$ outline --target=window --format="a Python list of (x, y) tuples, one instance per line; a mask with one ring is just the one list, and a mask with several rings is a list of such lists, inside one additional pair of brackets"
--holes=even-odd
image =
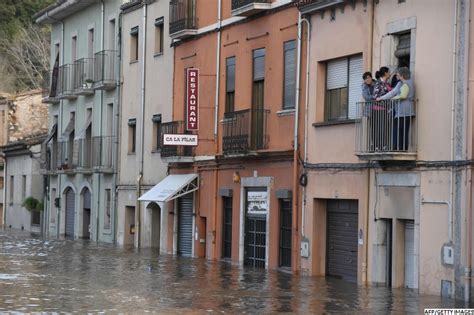
[(77, 57), (77, 36), (73, 36), (75, 37), (72, 37), (71, 46), (71, 62), (72, 62), (76, 61)]
[(23, 203), (26, 198), (26, 189), (27, 177), (28, 176), (24, 175), (22, 177), (22, 185), (21, 198), (22, 198), (21, 200)]
[(3, 189), (4, 187), (4, 178), (2, 177), (0, 177), (0, 189)]
[(283, 109), (294, 109), (295, 107), (296, 78), (296, 41), (292, 40), (284, 43), (284, 68), (283, 91)]
[(129, 129), (128, 140), (128, 153), (130, 154), (135, 153), (136, 147), (136, 119), (129, 119), (128, 122)]
[(134, 27), (133, 27), (130, 32), (130, 60), (131, 62), (139, 60), (138, 59), (138, 50), (139, 42), (138, 40), (139, 30), (138, 26)]
[(9, 204), (12, 205), (13, 205), (14, 199), (14, 184), (15, 184), (14, 180), (14, 176), (10, 176), (10, 186), (9, 191), (10, 189), (9, 198)]
[(350, 119), (355, 118), (356, 110), (356, 104), (361, 98), (361, 78), (363, 70), (362, 54), (354, 56), (332, 60), (328, 61), (326, 65), (326, 80), (325, 103), (325, 121), (333, 120)]
[(156, 114), (158, 115), (153, 115), (152, 121), (153, 123), (153, 143), (152, 148), (153, 146), (153, 151), (157, 151), (161, 150), (162, 143), (161, 136), (162, 132), (161, 123), (162, 119), (161, 114)]
[(104, 229), (110, 229), (111, 227), (111, 191), (110, 189), (106, 189), (105, 192), (105, 204), (104, 223)]
[(113, 19), (109, 21), (109, 49), (111, 50), (115, 50), (115, 45), (116, 47), (115, 40), (115, 36), (116, 38), (115, 31), (115, 19)]
[(253, 80), (252, 97), (251, 134), (250, 144), (253, 149), (261, 149), (265, 146), (264, 138), (265, 140), (264, 129), (264, 86), (265, 64), (265, 48), (260, 49), (253, 50)]
[(56, 208), (57, 210), (56, 203), (56, 190), (54, 187), (51, 192), (50, 207), (51, 211), (50, 218), (51, 223), (55, 223), (56, 221), (56, 214), (57, 216)]
[(89, 29), (88, 36), (88, 57), (91, 58), (94, 56), (94, 29), (92, 28), (93, 29)]
[(111, 136), (115, 133), (112, 132), (114, 131), (113, 124), (114, 120), (113, 113), (113, 107), (114, 107), (113, 103), (111, 103), (107, 105), (107, 121), (106, 125), (107, 129), (107, 136)]
[(163, 48), (164, 32), (164, 17), (161, 17), (155, 20), (155, 55), (164, 53), (163, 52)]
[(235, 96), (235, 57), (230, 57), (226, 59), (226, 90), (225, 111), (226, 113), (235, 111), (234, 110)]

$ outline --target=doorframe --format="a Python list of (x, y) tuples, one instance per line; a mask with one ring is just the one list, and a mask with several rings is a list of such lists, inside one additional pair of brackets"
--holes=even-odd
[(269, 225), (271, 214), (271, 205), (270, 201), (271, 189), (270, 189), (273, 182), (274, 177), (242, 177), (241, 180), (240, 203), (240, 208), (239, 251), (239, 265), (244, 266), (245, 235), (245, 227), (246, 193), (246, 188), (258, 188), (256, 187), (265, 188), (266, 186), (267, 194), (267, 205), (268, 207), (266, 217), (266, 240), (265, 263), (265, 269), (268, 269), (269, 255), (269, 230), (270, 226)]

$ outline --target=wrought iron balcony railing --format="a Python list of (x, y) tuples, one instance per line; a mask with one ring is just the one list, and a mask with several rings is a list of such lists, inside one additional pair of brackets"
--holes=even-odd
[(58, 73), (56, 73), (56, 76), (53, 75), (54, 71), (46, 71), (43, 73), (42, 84), (42, 102), (45, 103), (57, 103), (59, 102), (59, 98), (57, 97), (58, 89), (57, 90), (58, 84)]
[(268, 0), (232, 0), (231, 6), (231, 10), (236, 10), (251, 4), (260, 3), (269, 3), (272, 1)]
[(83, 58), (76, 61), (75, 64), (74, 90), (76, 95), (89, 95), (94, 93), (93, 87), (94, 79), (94, 58)]
[(171, 0), (170, 5), (170, 23), (169, 28), (170, 36), (174, 38), (178, 38), (191, 35), (195, 32), (197, 28), (196, 21), (196, 7), (195, 0)]
[(269, 110), (263, 109), (248, 109), (238, 111), (225, 113), (222, 123), (223, 127), (223, 150), (225, 154), (240, 153), (244, 153), (251, 151), (266, 149), (268, 144), (267, 123)]
[(92, 138), (92, 146), (91, 144), (92, 152), (92, 165), (94, 169), (99, 170), (106, 170), (113, 171), (113, 153), (114, 143), (115, 137), (111, 136), (97, 136)]
[(77, 148), (78, 157), (77, 160), (78, 160), (77, 167), (81, 169), (89, 170), (92, 169), (92, 158), (93, 154), (92, 139), (90, 138), (86, 138), (82, 139), (79, 139), (75, 140), (75, 145)]
[(416, 117), (417, 107), (417, 100), (387, 100), (381, 101), (362, 102), (357, 103), (356, 120), (356, 143), (355, 147), (356, 153), (360, 158), (371, 159), (415, 159), (417, 150), (417, 137), (418, 125)]
[(47, 144), (42, 146), (42, 150), (44, 150), (44, 152), (42, 152), (42, 158), (40, 166), (41, 170), (44, 173), (52, 173), (56, 172), (59, 166), (58, 161), (58, 143), (55, 141), (51, 141)]
[(116, 88), (116, 74), (117, 52), (114, 50), (103, 50), (95, 54), (94, 61), (94, 88), (101, 90), (108, 90)]
[(71, 99), (76, 97), (73, 92), (74, 92), (75, 64), (66, 64), (59, 67), (58, 78), (58, 97), (61, 98)]
[[(193, 146), (177, 146), (161, 145), (161, 157), (189, 157), (193, 156)], [(183, 121), (174, 121), (170, 122), (162, 123), (161, 128), (161, 134), (160, 139), (163, 144), (163, 135), (168, 134), (185, 134), (185, 125)]]
[(77, 148), (74, 144), (74, 141), (68, 140), (64, 140), (66, 141), (61, 141), (57, 142), (58, 147), (57, 152), (57, 166), (58, 170), (61, 170), (66, 172), (75, 170), (78, 161)]

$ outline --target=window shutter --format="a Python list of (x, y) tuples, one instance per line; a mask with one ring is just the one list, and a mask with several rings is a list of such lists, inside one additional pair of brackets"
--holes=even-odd
[(362, 100), (361, 82), (362, 78), (363, 70), (363, 64), (362, 55), (358, 55), (350, 58), (349, 65), (349, 95), (348, 114), (348, 118), (352, 119), (356, 118), (356, 104)]
[(264, 79), (265, 69), (265, 49), (258, 49), (253, 51), (254, 64), (253, 65), (253, 79), (254, 81), (258, 80), (262, 80)]
[(226, 88), (226, 92), (231, 92), (235, 91), (235, 57), (229, 57), (231, 58), (227, 58), (227, 77)]
[(348, 79), (348, 61), (347, 57), (342, 59), (332, 60), (327, 63), (327, 79), (326, 90), (338, 89), (339, 88), (347, 87)]
[(285, 43), (284, 51), (284, 86), (284, 108), (295, 108), (295, 100), (296, 78), (296, 56), (295, 41)]

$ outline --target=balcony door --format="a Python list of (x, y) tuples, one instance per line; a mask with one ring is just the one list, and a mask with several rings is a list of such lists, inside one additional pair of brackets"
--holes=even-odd
[(264, 86), (265, 78), (264, 80), (265, 68), (265, 48), (260, 49), (253, 50), (253, 78), (252, 99), (251, 122), (252, 127), (251, 130), (251, 148), (255, 150), (263, 148), (264, 144)]

